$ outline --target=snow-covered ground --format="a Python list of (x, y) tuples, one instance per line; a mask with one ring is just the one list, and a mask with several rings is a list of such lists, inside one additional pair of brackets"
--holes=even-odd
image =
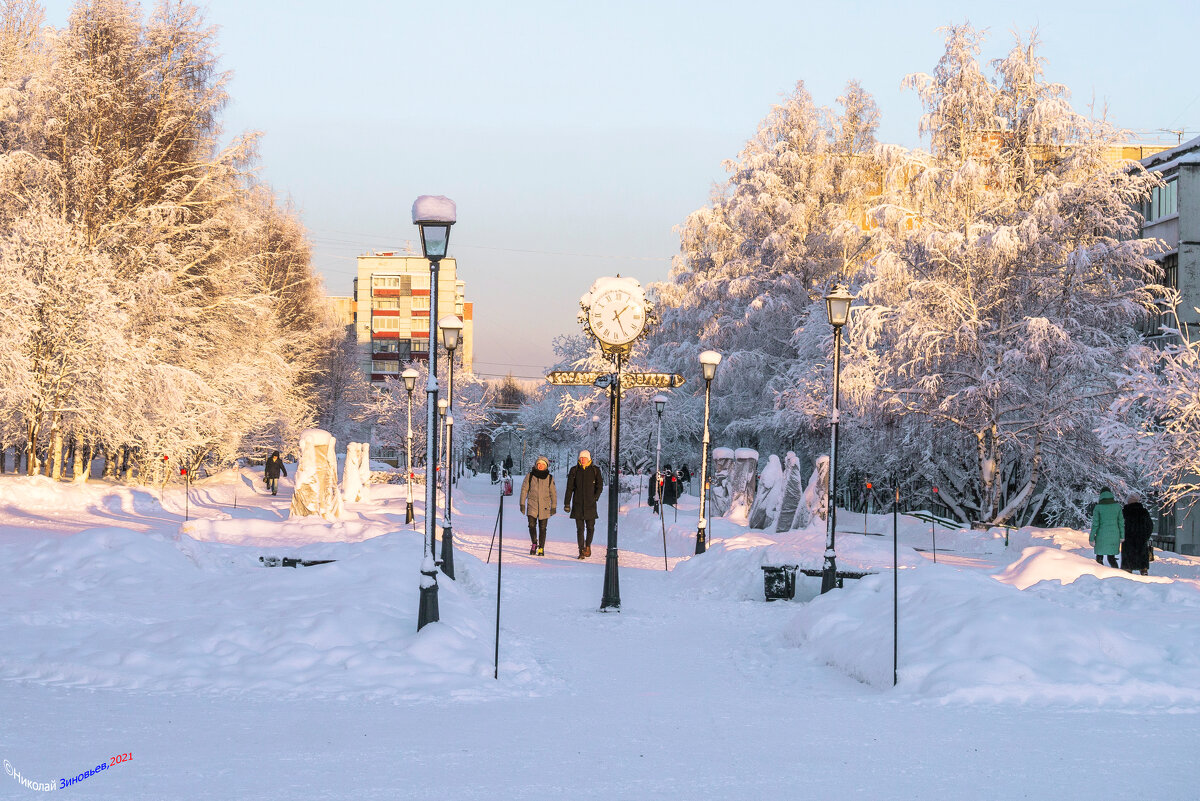
[[(454, 494), (457, 580), (440, 579), (441, 622), (415, 632), (423, 530), (404, 525), (404, 487), (376, 484), (371, 503), (348, 504), (341, 522), (287, 520), (291, 480), (272, 498), (254, 472), (243, 469), (193, 485), (185, 512), (183, 490), (59, 484), (40, 478), (0, 477), (0, 760), (0, 799), (32, 793), (16, 779), (57, 785), (124, 753), (130, 758), (60, 791), (98, 799), (473, 799), (705, 799), (800, 798), (951, 799), (1195, 797), (1190, 767), (1200, 710), (1200, 559), (1162, 554), (1145, 579), (1095, 565), (1082, 532), (1021, 530), (1006, 547), (1001, 534), (937, 530), (937, 564), (928, 522), (900, 516), (898, 575), (892, 571), (892, 517), (839, 514), (838, 567), (875, 573), (821, 597), (818, 579), (800, 578), (796, 602), (764, 603), (761, 564), (821, 565), (823, 529), (766, 535), (716, 519), (709, 553), (693, 558), (696, 499), (686, 495), (664, 525), (644, 506), (627, 504), (621, 519), (621, 612), (600, 613), (606, 534), (601, 519), (591, 560), (576, 561), (573, 524), (560, 513), (552, 519), (547, 557), (533, 558), (515, 496), (505, 501), (499, 680), (492, 679), (498, 549), (491, 548), (500, 497), (485, 475), (463, 480)], [(265, 568), (260, 555), (338, 560), (310, 568)], [(899, 684), (892, 686), (893, 577), (899, 594)]]

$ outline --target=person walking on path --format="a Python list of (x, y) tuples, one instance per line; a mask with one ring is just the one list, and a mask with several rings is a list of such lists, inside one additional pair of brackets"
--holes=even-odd
[(272, 452), (264, 467), (264, 480), (272, 495), (277, 495), (278, 483), (280, 475), (286, 476), (288, 475), (279, 451), (277, 450)]
[(691, 473), (687, 464), (686, 463), (681, 466), (679, 473), (679, 477), (683, 484), (687, 485), (686, 489), (690, 492)]
[(596, 520), (598, 516), (597, 507), (603, 487), (603, 478), (599, 469), (591, 460), (590, 451), (584, 450), (580, 452), (577, 465), (573, 466), (568, 473), (564, 494), (564, 512), (575, 520), (579, 552), (578, 559), (590, 558)]
[(555, 514), (557, 494), (554, 478), (548, 469), (549, 463), (547, 457), (538, 457), (533, 468), (523, 481), (521, 489), (519, 506), (521, 513), (527, 516), (531, 542), (530, 555), (544, 556), (548, 521), (549, 517)]
[(671, 465), (667, 464), (665, 467), (662, 478), (663, 483), (661, 503), (667, 506), (676, 507), (680, 493), (679, 486), (679, 480), (672, 470)]
[(1107, 557), (1108, 565), (1114, 568), (1118, 566), (1116, 555), (1125, 536), (1125, 525), (1121, 507), (1115, 500), (1110, 488), (1105, 487), (1100, 490), (1099, 500), (1093, 510), (1089, 543), (1093, 546), (1097, 564), (1103, 564), (1103, 557)]
[(1131, 573), (1137, 571), (1142, 575), (1148, 575), (1150, 539), (1153, 532), (1153, 524), (1149, 512), (1141, 503), (1138, 494), (1132, 494), (1122, 510), (1124, 530), (1124, 539), (1121, 545), (1121, 568)]

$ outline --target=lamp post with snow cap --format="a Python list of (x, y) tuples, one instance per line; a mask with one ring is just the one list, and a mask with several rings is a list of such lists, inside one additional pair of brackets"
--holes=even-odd
[(454, 357), (464, 325), (455, 315), (447, 315), (440, 320), (438, 324), (441, 331), (443, 344), (447, 352), (447, 394), (445, 451), (447, 455), (445, 516), (443, 523), (442, 538), (441, 571), (450, 578), (454, 580), (452, 519), (452, 490), (454, 465), (453, 452), (453, 377)]
[(837, 468), (839, 421), (839, 394), (841, 331), (847, 320), (853, 296), (841, 284), (837, 284), (826, 297), (828, 319), (834, 330), (831, 434), (827, 510), (827, 544), (823, 563), (821, 594), (837, 587), (835, 545)]
[(698, 527), (695, 554), (705, 553), (707, 544), (707, 523), (708, 467), (710, 443), (709, 423), (711, 382), (715, 377), (716, 370), (722, 358), (721, 354), (715, 351), (710, 350), (700, 353), (699, 358), (703, 377), (705, 381), (705, 400), (704, 409), (700, 484), (701, 488)]
[(662, 417), (666, 404), (668, 400), (666, 396), (659, 394), (654, 397), (653, 402), (657, 416), (656, 469), (652, 480), (655, 482), (655, 496), (657, 505), (661, 516), (662, 512), (662, 503), (661, 499), (662, 483), (660, 476), (661, 464), (661, 435)]
[(413, 439), (412, 418), (412, 396), (419, 373), (414, 369), (410, 367), (401, 373), (408, 397), (406, 460), (407, 464), (406, 475), (406, 481), (407, 499), (405, 524), (415, 521), (413, 498), (412, 479), (412, 443)]
[(456, 208), (453, 201), (443, 196), (424, 195), (417, 198), (412, 207), (412, 220), (419, 228), (423, 254), (430, 264), (430, 282), (429, 297), (430, 309), (428, 338), (430, 346), (428, 352), (426, 465), (425, 554), (421, 566), (420, 597), (418, 631), (429, 623), (439, 621), (437, 570), (434, 560), (434, 545), (436, 533), (436, 439), (438, 387), (437, 380), (436, 313), (438, 306), (438, 275), (440, 262), (447, 254), (450, 231), (456, 220)]

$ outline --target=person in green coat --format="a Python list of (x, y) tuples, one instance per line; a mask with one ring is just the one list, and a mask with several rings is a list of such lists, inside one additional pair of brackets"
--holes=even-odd
[(1103, 557), (1107, 557), (1109, 566), (1116, 568), (1118, 565), (1116, 556), (1119, 552), (1125, 534), (1123, 509), (1115, 500), (1110, 488), (1105, 487), (1100, 490), (1099, 500), (1093, 509), (1091, 530), (1088, 542), (1093, 546), (1097, 563), (1103, 565)]

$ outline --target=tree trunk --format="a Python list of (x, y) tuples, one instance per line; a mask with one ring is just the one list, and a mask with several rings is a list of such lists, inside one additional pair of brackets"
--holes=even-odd
[(122, 477), (124, 482), (128, 483), (132, 481), (133, 475), (133, 460), (129, 446), (122, 446), (122, 459), (123, 463), (122, 470)]
[(91, 452), (89, 444), (85, 441), (80, 440), (75, 451), (75, 457), (73, 463), (73, 479), (78, 482), (84, 481), (90, 477), (90, 464)]
[(3, 442), (0, 440), (0, 474), (6, 473), (6, 467), (7, 449)]
[(117, 472), (118, 468), (117, 461), (118, 455), (116, 452), (105, 447), (104, 456), (105, 454), (105, 466), (102, 474), (104, 478), (115, 480), (118, 474)]
[(63, 472), (62, 468), (63, 454), (63, 437), (61, 429), (55, 428), (52, 432), (51, 436), (50, 451), (49, 457), (51, 464), (49, 472), (52, 479), (57, 481), (61, 480)]

